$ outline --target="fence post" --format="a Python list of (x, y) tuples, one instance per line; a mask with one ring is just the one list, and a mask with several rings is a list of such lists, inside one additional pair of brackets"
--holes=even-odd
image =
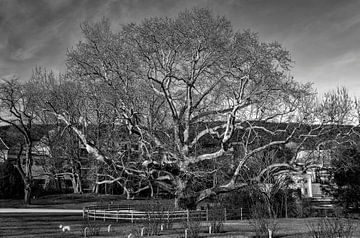
[(141, 230), (140, 236), (143, 237), (144, 235), (144, 233), (145, 227), (142, 227)]
[(85, 217), (85, 207), (83, 207), (83, 220)]
[(167, 227), (169, 227), (170, 219), (170, 212), (168, 209), (167, 214)]
[(185, 229), (185, 238), (188, 238), (188, 229)]
[(131, 222), (134, 223), (134, 213), (132, 209), (131, 212)]
[(104, 208), (103, 216), (103, 220), (106, 221), (106, 208)]
[(85, 227), (84, 230), (84, 237), (87, 237), (89, 228), (87, 227)]
[(189, 210), (187, 208), (187, 220), (189, 223), (190, 214)]
[(209, 221), (209, 210), (207, 206), (206, 209), (206, 221)]
[(241, 220), (243, 220), (243, 208), (241, 206), (240, 211)]
[(119, 208), (117, 211), (117, 218), (116, 220), (118, 223), (119, 219)]
[(227, 221), (227, 212), (225, 207), (224, 210), (224, 221)]
[(96, 208), (94, 208), (94, 211), (93, 220), (97, 219), (96, 218)]

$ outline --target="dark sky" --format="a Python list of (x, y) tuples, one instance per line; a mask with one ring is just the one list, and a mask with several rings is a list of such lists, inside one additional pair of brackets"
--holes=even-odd
[(25, 80), (29, 79), (33, 68), (37, 66), (43, 66), (56, 72), (63, 71), (66, 50), (74, 46), (82, 37), (80, 30), (80, 24), (85, 21), (96, 21), (104, 16), (111, 19), (114, 30), (129, 22), (138, 22), (145, 17), (154, 16), (174, 16), (180, 11), (186, 8), (199, 7), (208, 7), (218, 14), (224, 15), (231, 20), (235, 29), (240, 30), (249, 28), (259, 33), (260, 39), (264, 41), (277, 41), (290, 51), (295, 64), (292, 73), (296, 80), (306, 82), (311, 81), (320, 93), (345, 85), (353, 96), (360, 96), (360, 49), (360, 0), (349, 0), (345, 1), (333, 0), (201, 0), (106, 0), (0, 0), (0, 77), (6, 78), (15, 74)]

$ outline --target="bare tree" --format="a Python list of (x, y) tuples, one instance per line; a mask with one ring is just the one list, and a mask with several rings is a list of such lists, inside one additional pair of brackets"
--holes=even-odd
[[(177, 190), (176, 197), (186, 199), (190, 196), (194, 196), (197, 203), (208, 196), (232, 190), (244, 186), (248, 183), (236, 183), (243, 167), (254, 154), (273, 146), (287, 143), (293, 137), (291, 132), (280, 140), (271, 140), (254, 148), (249, 147), (247, 143), (238, 143), (238, 148), (240, 152), (231, 165), (234, 169), (230, 178), (226, 183), (191, 194), (186, 190), (192, 176), (189, 172), (192, 166), (198, 163), (215, 160), (232, 154), (234, 149), (233, 143), (236, 127), (240, 128), (247, 123), (251, 125), (251, 121), (298, 121), (303, 118), (296, 118), (300, 107), (307, 97), (311, 96), (312, 91), (310, 85), (297, 83), (289, 77), (288, 72), (291, 63), (289, 54), (277, 42), (269, 43), (260, 42), (257, 35), (249, 31), (239, 32), (234, 32), (230, 22), (223, 17), (214, 16), (211, 12), (205, 9), (196, 9), (180, 13), (176, 19), (160, 18), (147, 19), (140, 24), (130, 24), (123, 29), (127, 43), (135, 49), (135, 53), (142, 65), (142, 70), (154, 93), (163, 98), (167, 103), (168, 109), (171, 113), (170, 124), (174, 129), (170, 139), (175, 141), (175, 146), (171, 147), (172, 161), (179, 167), (180, 175), (176, 177)], [(214, 136), (219, 142), (213, 152), (197, 153), (196, 148), (202, 139), (210, 135)], [(258, 130), (270, 130), (263, 127), (256, 127), (248, 126), (247, 130), (254, 134)], [(195, 126), (200, 123), (206, 123), (207, 127), (197, 132)], [(274, 135), (285, 131), (268, 131)]]
[(356, 101), (350, 97), (346, 88), (344, 87), (338, 87), (336, 90), (330, 91), (324, 94), (319, 106), (319, 111), (318, 115), (320, 120), (329, 124), (338, 124), (342, 125), (347, 124), (353, 125), (357, 122), (354, 109), (355, 109)]
[(25, 204), (31, 204), (31, 194), (33, 183), (33, 172), (32, 174), (33, 156), (32, 152), (34, 145), (34, 136), (33, 125), (38, 119), (36, 112), (36, 102), (38, 95), (29, 84), (22, 84), (16, 79), (12, 79), (7, 81), (3, 81), (0, 86), (0, 106), (1, 110), (0, 121), (12, 126), (22, 135), (22, 139), (19, 143), (19, 148), (17, 152), (17, 161), (15, 166), (18, 170), (24, 183), (24, 200)]
[[(99, 185), (106, 185), (116, 183), (121, 186), (128, 198), (146, 189), (150, 190), (153, 196), (153, 180), (160, 174), (154, 175), (154, 169), (144, 168), (141, 158), (134, 156), (130, 147), (124, 148), (123, 144), (134, 142), (138, 144), (138, 139), (130, 139), (129, 131), (137, 131), (127, 121), (135, 120), (133, 115), (128, 118), (120, 116), (116, 106), (116, 98), (111, 95), (112, 91), (104, 85), (97, 82), (84, 86), (81, 82), (72, 80), (71, 75), (60, 75), (59, 79), (53, 81), (48, 79), (52, 75), (43, 70), (38, 69), (31, 82), (33, 86), (38, 88), (44, 94), (37, 102), (37, 113), (46, 115), (43, 119), (50, 123), (60, 122), (53, 132), (57, 131), (56, 135), (49, 138), (52, 158), (53, 158), (52, 177), (65, 176), (71, 176), (73, 182), (74, 192), (80, 192), (81, 184), (81, 160), (72, 150), (80, 150), (80, 144), (87, 150), (89, 157), (86, 166), (91, 168), (94, 187), (93, 192), (98, 192)], [(74, 140), (79, 141), (75, 149), (72, 141)], [(66, 141), (62, 140), (63, 136), (68, 137)], [(73, 134), (78, 138), (71, 138)]]
[[(284, 146), (292, 141), (296, 141), (298, 152), (304, 143), (316, 136), (325, 135), (324, 122), (319, 122), (316, 112), (315, 93), (309, 84), (298, 83), (288, 74), (292, 63), (288, 52), (277, 42), (261, 42), (256, 34), (250, 31), (234, 31), (230, 22), (224, 17), (216, 16), (209, 10), (196, 8), (182, 12), (175, 18), (149, 18), (138, 24), (133, 23), (124, 26), (119, 33), (113, 33), (108, 21), (104, 19), (96, 24), (84, 24), (82, 28), (85, 39), (67, 53), (67, 69), (73, 80), (81, 84), (88, 99), (87, 105), (93, 105), (81, 113), (89, 124), (125, 125), (129, 135), (135, 136), (141, 152), (131, 163), (109, 153), (107, 147), (102, 146), (100, 141), (91, 141), (78, 125), (68, 120), (66, 111), (52, 107), (52, 113), (76, 133), (88, 151), (97, 160), (106, 165), (108, 179), (98, 183), (124, 182), (134, 189), (134, 181), (144, 181), (134, 190), (151, 189), (152, 185), (162, 186), (175, 194), (177, 205), (191, 208), (207, 197), (241, 188), (254, 181), (259, 181), (259, 175), (245, 179), (241, 179), (246, 166), (254, 157), (266, 150), (278, 146)], [(295, 156), (289, 160), (269, 165), (259, 174), (271, 171), (289, 171), (296, 165)], [(194, 181), (213, 176), (213, 183), (204, 183), (194, 189)], [(304, 131), (304, 124), (317, 123)], [(276, 127), (269, 126), (269, 122), (280, 124), (287, 123)], [(133, 176), (130, 180), (124, 178), (125, 174)], [(158, 176), (151, 176), (155, 170)]]

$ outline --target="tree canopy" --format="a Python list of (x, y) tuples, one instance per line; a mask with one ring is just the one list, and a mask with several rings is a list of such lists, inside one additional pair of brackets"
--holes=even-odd
[[(75, 134), (88, 151), (102, 166), (98, 171), (102, 178), (97, 183), (119, 183), (129, 195), (158, 186), (176, 195), (178, 206), (192, 207), (207, 197), (241, 188), (255, 181), (261, 181), (259, 176), (271, 171), (287, 171), (294, 170), (296, 154), (307, 141), (317, 135), (324, 134), (323, 123), (336, 123), (346, 119), (346, 91), (329, 94), (323, 104), (316, 103), (315, 92), (310, 84), (296, 82), (290, 74), (292, 63), (289, 52), (277, 42), (262, 42), (256, 33), (249, 30), (239, 31), (234, 29), (230, 21), (224, 17), (216, 15), (208, 9), (196, 8), (181, 12), (175, 17), (154, 17), (145, 19), (141, 22), (123, 25), (118, 32), (113, 32), (109, 21), (105, 18), (96, 23), (84, 23), (81, 27), (84, 39), (67, 52), (66, 71), (57, 82), (52, 81), (53, 75), (43, 71), (36, 71), (30, 85), (42, 85), (38, 91), (38, 111), (47, 113), (46, 120), (59, 120)], [(258, 159), (271, 154), (279, 154), (278, 150), (295, 141), (296, 145), (286, 160), (275, 160), (250, 177), (243, 175)], [(131, 158), (118, 142), (125, 138), (137, 144), (139, 149)], [(343, 107), (342, 115), (335, 110), (330, 106)], [(304, 125), (319, 123), (304, 130)], [(283, 126), (268, 127), (270, 122)], [(335, 104), (336, 94), (342, 100)], [(90, 124), (96, 133), (89, 133)], [(323, 115), (319, 116), (320, 107), (327, 110), (322, 110)]]
[[(207, 9), (194, 9), (181, 12), (176, 18), (156, 17), (145, 19), (139, 24), (132, 23), (124, 26), (118, 33), (112, 32), (109, 22), (105, 19), (95, 24), (86, 23), (82, 27), (85, 39), (67, 53), (67, 66), (70, 77), (82, 84), (88, 94), (99, 100), (100, 104), (86, 111), (89, 120), (96, 118), (91, 110), (111, 107), (112, 119), (121, 120), (127, 124), (130, 132), (138, 134), (141, 145), (143, 165), (154, 162), (153, 151), (161, 148), (163, 155), (159, 164), (170, 164), (178, 168), (178, 174), (169, 176), (177, 197), (197, 197), (197, 202), (211, 194), (236, 188), (239, 176), (243, 167), (252, 156), (273, 145), (286, 143), (290, 137), (260, 145), (256, 148), (248, 148), (248, 142), (242, 141), (236, 145), (238, 153), (234, 153), (235, 144), (231, 143), (235, 129), (240, 123), (253, 121), (300, 122), (304, 119), (306, 104), (314, 94), (310, 84), (302, 84), (293, 80), (289, 73), (292, 62), (288, 51), (276, 42), (261, 42), (257, 34), (248, 30), (235, 32), (230, 21), (223, 17), (217, 16)], [(216, 171), (220, 163), (216, 163), (230, 157), (225, 163), (233, 170), (228, 175), (228, 180), (213, 187), (205, 193), (195, 193), (187, 188), (198, 174), (194, 175), (194, 167), (205, 174), (210, 172), (202, 165), (206, 160), (214, 164)], [(214, 148), (205, 150), (200, 148), (199, 141), (208, 134), (218, 141)], [(259, 129), (248, 127), (249, 135)], [(110, 115), (108, 110), (99, 114)], [(207, 124), (202, 129), (200, 123)]]

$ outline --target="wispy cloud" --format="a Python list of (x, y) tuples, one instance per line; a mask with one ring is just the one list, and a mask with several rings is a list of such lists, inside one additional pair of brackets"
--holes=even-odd
[(338, 84), (339, 80), (352, 87), (356, 85), (355, 80), (360, 73), (359, 61), (360, 23), (360, 1), (356, 0), (339, 1), (335, 0), (231, 0), (227, 1), (207, 0), (100, 0), (0, 0), (0, 77), (14, 72), (25, 79), (29, 79), (32, 69), (36, 66), (45, 66), (59, 71), (64, 70), (65, 50), (74, 46), (81, 38), (80, 24), (85, 21), (96, 21), (104, 16), (109, 18), (113, 23), (113, 29), (118, 30), (122, 24), (141, 21), (144, 17), (155, 16), (173, 16), (183, 9), (198, 6), (211, 8), (216, 13), (224, 15), (232, 21), (235, 29), (249, 28), (260, 33), (262, 39), (268, 41), (276, 40), (289, 49), (295, 61), (295, 67), (293, 73), (296, 79), (303, 81), (314, 81), (315, 85), (320, 87)]

